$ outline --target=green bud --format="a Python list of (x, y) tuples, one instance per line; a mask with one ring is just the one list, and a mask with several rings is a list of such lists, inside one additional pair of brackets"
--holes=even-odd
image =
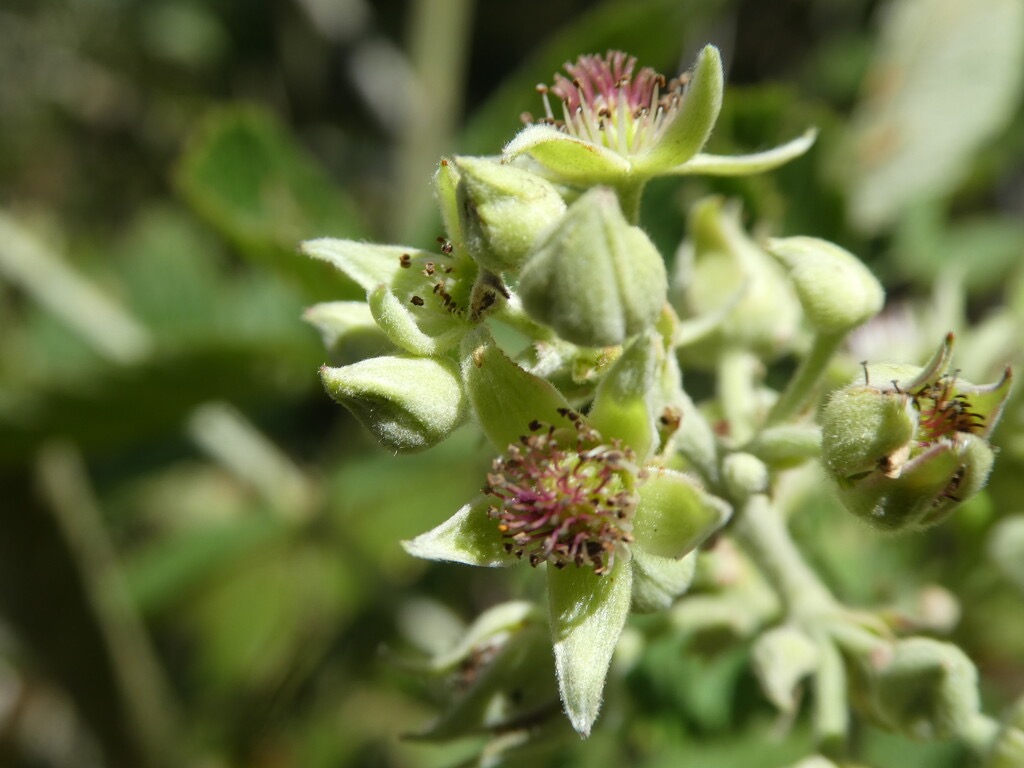
[(888, 727), (907, 737), (922, 740), (951, 738), (963, 732), (980, 707), (976, 669), (968, 657), (955, 645), (921, 637), (903, 640), (895, 644), (892, 657), (880, 668), (873, 671), (871, 676), (872, 696), (875, 712)]
[(839, 498), (849, 511), (881, 529), (894, 531), (928, 527), (946, 518), (958, 504), (984, 488), (995, 457), (986, 439), (998, 418), (1011, 386), (1009, 369), (999, 382), (978, 388), (954, 374), (942, 373), (950, 357), (952, 337), (948, 338), (925, 368), (886, 365), (866, 367), (863, 383), (854, 383), (836, 392), (822, 412), (822, 461), (839, 488)]
[(884, 291), (878, 281), (858, 259), (843, 249), (827, 241), (809, 237), (793, 237), (769, 240), (767, 248), (788, 270), (807, 319), (815, 332), (828, 335), (843, 335), (868, 320), (880, 311), (884, 302)]
[(766, 492), (769, 481), (769, 474), (768, 469), (762, 461), (752, 454), (741, 452), (736, 452), (728, 455), (723, 459), (722, 476), (724, 482), (732, 497), (736, 499), (745, 499), (753, 494)]
[(695, 573), (698, 553), (696, 549), (680, 559), (658, 556), (647, 552), (641, 548), (635, 548), (632, 553), (633, 578), (631, 611), (641, 613), (649, 613), (664, 610), (670, 607), (676, 599), (686, 592), (692, 582)]
[(784, 625), (772, 629), (762, 634), (753, 645), (752, 654), (753, 668), (769, 701), (783, 713), (790, 714), (795, 712), (798, 701), (797, 688), (801, 681), (815, 671), (818, 665), (818, 646), (804, 631), (792, 625)]
[(716, 197), (705, 199), (692, 208), (689, 220), (689, 238), (680, 248), (677, 258), (673, 289), (674, 301), (684, 318), (714, 317), (714, 324), (685, 347), (687, 360), (712, 368), (725, 350), (731, 348), (747, 349), (764, 359), (772, 359), (793, 347), (799, 325), (800, 305), (793, 288), (779, 264), (752, 241), (743, 230), (740, 223), (740, 209)]
[(653, 325), (659, 317), (666, 298), (667, 280), (663, 261), (655, 246), (641, 229), (628, 224), (620, 209), (617, 197), (610, 189), (598, 187), (586, 192), (569, 207), (563, 219), (536, 248), (522, 267), (519, 290), (525, 310), (538, 321), (550, 326), (563, 338), (578, 345), (594, 347), (615, 345)]
[(461, 157), (454, 160), (461, 177), (458, 186), (458, 200), (462, 226), (470, 254), (484, 268), (498, 273), (518, 268), (540, 235), (565, 214), (566, 205), (554, 185), (537, 175), (513, 166), (483, 158)]
[(468, 410), (457, 369), (449, 361), (431, 358), (376, 357), (338, 368), (322, 367), (320, 373), (325, 389), (332, 398), (348, 408), (385, 448), (402, 453), (419, 451), (439, 443), (465, 420)]

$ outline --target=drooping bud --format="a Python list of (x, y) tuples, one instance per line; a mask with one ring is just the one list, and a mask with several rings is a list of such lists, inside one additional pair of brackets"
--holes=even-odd
[(689, 220), (689, 236), (678, 251), (673, 289), (673, 301), (683, 318), (715, 317), (714, 327), (685, 348), (687, 359), (709, 367), (714, 366), (725, 349), (749, 349), (763, 359), (769, 360), (792, 348), (799, 325), (800, 305), (791, 284), (780, 265), (751, 240), (741, 227), (739, 207), (725, 204), (721, 198), (707, 198), (693, 207)]
[(829, 242), (809, 236), (770, 240), (766, 248), (787, 268), (808, 321), (816, 333), (841, 336), (870, 319), (881, 310), (884, 300), (884, 290), (869, 270), (854, 255)]
[(921, 637), (915, 637), (900, 641), (895, 645), (892, 657), (879, 669), (873, 671), (871, 677), (872, 698), (876, 714), (892, 729), (910, 738), (921, 739), (948, 739), (964, 732), (965, 727), (980, 708), (976, 668), (967, 656), (955, 645)]
[(456, 367), (445, 359), (390, 357), (369, 358), (341, 368), (322, 367), (320, 373), (325, 389), (332, 398), (348, 408), (359, 421), (388, 449), (403, 453), (419, 451), (439, 443), (464, 421), (469, 411)]
[(798, 684), (817, 669), (819, 653), (817, 643), (803, 631), (794, 625), (783, 625), (763, 633), (754, 644), (752, 651), (752, 663), (766, 697), (783, 713), (791, 714), (795, 711), (798, 701)]
[(847, 509), (877, 527), (890, 531), (929, 527), (946, 518), (958, 504), (976, 494), (986, 483), (995, 456), (986, 439), (997, 420), (1010, 389), (1009, 368), (999, 382), (979, 387), (960, 379), (957, 373), (944, 373), (951, 351), (951, 335), (926, 367), (914, 369), (903, 366), (867, 366), (863, 382), (854, 383), (836, 392), (822, 412), (822, 461), (839, 488), (839, 498)]
[(608, 188), (595, 187), (585, 193), (570, 206), (562, 220), (534, 250), (522, 267), (519, 290), (525, 309), (536, 320), (550, 326), (563, 338), (578, 345), (593, 347), (615, 345), (653, 325), (660, 315), (667, 293), (667, 279), (663, 261), (655, 246), (640, 228), (629, 225), (622, 213), (615, 193)]
[(554, 185), (537, 175), (513, 166), (483, 158), (461, 157), (454, 160), (460, 173), (458, 197), (462, 228), (470, 255), (485, 269), (498, 273), (518, 268), (540, 236), (565, 213), (566, 205)]

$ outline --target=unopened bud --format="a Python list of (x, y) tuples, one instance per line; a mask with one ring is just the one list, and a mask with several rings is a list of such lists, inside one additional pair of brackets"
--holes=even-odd
[(348, 408), (385, 448), (402, 453), (419, 451), (441, 442), (466, 418), (468, 411), (458, 372), (454, 364), (437, 358), (389, 357), (369, 358), (340, 368), (322, 367), (320, 373), (325, 389), (332, 398)]
[(565, 213), (566, 205), (554, 185), (537, 175), (516, 167), (484, 158), (461, 157), (454, 160), (459, 170), (458, 198), (461, 220), (467, 248), (474, 259), (484, 268), (498, 273), (518, 268), (541, 235)]
[(649, 327), (659, 318), (667, 293), (667, 280), (663, 259), (644, 231), (626, 222), (614, 191), (598, 186), (585, 193), (570, 206), (562, 219), (536, 248), (522, 267), (519, 290), (525, 308), (531, 316), (554, 329), (561, 337), (575, 344), (592, 347), (616, 345)]
[(793, 237), (769, 240), (767, 248), (787, 269), (795, 287), (806, 317), (812, 328), (820, 334), (842, 335), (865, 322), (880, 311), (884, 302), (884, 291), (876, 278), (858, 259), (845, 250), (827, 241), (809, 237)]
[(979, 710), (980, 704), (977, 686), (977, 671), (970, 659), (955, 645), (917, 636), (898, 642), (895, 646), (893, 655), (883, 667), (873, 673), (872, 692), (876, 714), (892, 729), (908, 737), (918, 739), (948, 739), (964, 732), (965, 727)]

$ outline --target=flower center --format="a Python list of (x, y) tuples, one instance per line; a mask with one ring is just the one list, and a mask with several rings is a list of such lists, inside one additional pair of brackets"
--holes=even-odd
[[(553, 86), (539, 85), (538, 90), (543, 98), (546, 115), (536, 121), (529, 115), (524, 115), (524, 121), (553, 125), (571, 135), (607, 147), (624, 155), (638, 153), (656, 142), (676, 116), (682, 102), (684, 89), (688, 78), (684, 75), (667, 82), (665, 77), (649, 67), (641, 68), (635, 76), (636, 58), (619, 51), (609, 51), (605, 56), (581, 55), (575, 63), (566, 63), (565, 68), (569, 78), (556, 73)], [(552, 108), (549, 95), (561, 101), (561, 116), (557, 116)]]
[[(498, 501), (488, 511), (497, 522), (508, 552), (527, 559), (534, 566), (546, 561), (559, 568), (571, 563), (579, 567), (590, 567), (600, 575), (612, 567), (617, 547), (631, 542), (631, 522), (638, 500), (636, 489), (643, 477), (636, 465), (633, 452), (614, 441), (611, 445), (600, 444), (600, 435), (584, 424), (578, 414), (567, 409), (562, 413), (573, 422), (573, 430), (559, 430), (536, 421), (531, 425), (532, 433), (509, 447), (506, 453), (495, 460), (484, 491)], [(576, 439), (573, 448), (562, 447), (574, 433)]]
[(956, 433), (966, 433), (981, 434), (985, 428), (984, 417), (970, 410), (970, 403), (966, 395), (955, 393), (955, 375), (946, 374), (912, 395), (912, 399), (919, 412), (919, 423), (918, 438), (920, 446), (927, 446), (943, 438), (954, 437)]

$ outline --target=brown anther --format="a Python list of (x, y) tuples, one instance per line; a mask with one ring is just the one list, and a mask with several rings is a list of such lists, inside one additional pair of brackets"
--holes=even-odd
[(425, 304), (424, 299), (415, 295), (411, 297), (410, 301), (413, 305), (422, 307)]

